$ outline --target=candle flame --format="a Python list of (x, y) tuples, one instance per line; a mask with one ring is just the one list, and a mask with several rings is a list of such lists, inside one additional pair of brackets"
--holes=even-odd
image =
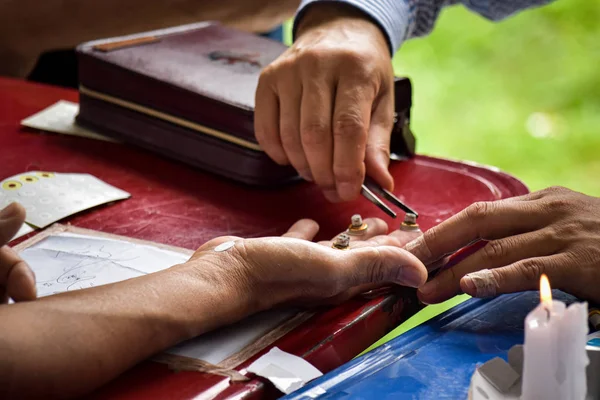
[(551, 287), (548, 278), (545, 274), (542, 274), (540, 280), (540, 294), (541, 302), (544, 304), (551, 305), (552, 303), (552, 298)]

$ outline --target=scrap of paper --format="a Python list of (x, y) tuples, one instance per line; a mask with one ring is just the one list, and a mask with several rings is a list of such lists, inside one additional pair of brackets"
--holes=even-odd
[(283, 351), (274, 346), (270, 351), (253, 362), (247, 369), (250, 372), (270, 380), (282, 393), (288, 394), (300, 388), (310, 381), (323, 375), (318, 369), (302, 358)]
[(0, 182), (0, 210), (12, 202), (19, 202), (26, 210), (26, 222), (34, 227), (43, 228), (66, 217), (96, 206), (130, 197), (130, 194), (108, 184), (89, 174), (75, 174), (32, 171), (8, 178)]
[(118, 142), (117, 140), (98, 134), (90, 130), (76, 124), (75, 119), (79, 111), (79, 104), (63, 100), (61, 100), (56, 103), (37, 113), (21, 121), (21, 125), (31, 128), (52, 132), (69, 135), (84, 137), (103, 141)]

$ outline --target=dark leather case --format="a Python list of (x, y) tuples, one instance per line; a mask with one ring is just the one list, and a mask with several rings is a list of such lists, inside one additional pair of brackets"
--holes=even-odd
[[(80, 110), (77, 123), (114, 138), (140, 146), (205, 170), (248, 184), (271, 186), (297, 180), (298, 176), (292, 168), (279, 166), (262, 151), (254, 135), (253, 126), (254, 95), (261, 69), (277, 58), (286, 48), (283, 44), (251, 34), (231, 29), (211, 22), (190, 25), (85, 43), (77, 47), (80, 88)], [(408, 129), (411, 103), (411, 84), (407, 78), (397, 78), (396, 83), (396, 116), (391, 149), (395, 159), (409, 157), (414, 154), (414, 138)]]

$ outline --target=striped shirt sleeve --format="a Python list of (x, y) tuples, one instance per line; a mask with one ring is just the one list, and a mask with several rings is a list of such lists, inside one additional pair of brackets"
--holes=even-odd
[(503, 19), (521, 10), (547, 4), (554, 0), (302, 0), (295, 19), (294, 29), (308, 8), (316, 4), (326, 2), (332, 3), (339, 2), (355, 7), (371, 18), (386, 35), (392, 53), (399, 49), (403, 42), (411, 38), (426, 35), (431, 32), (442, 8), (451, 5), (459, 3), (488, 19), (495, 21)]

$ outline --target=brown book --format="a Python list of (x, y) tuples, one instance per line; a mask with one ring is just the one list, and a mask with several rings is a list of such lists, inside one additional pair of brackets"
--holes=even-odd
[[(231, 29), (212, 22), (195, 24), (85, 43), (77, 47), (79, 67), (80, 93), (80, 111), (77, 119), (78, 123), (114, 138), (140, 146), (189, 164), (235, 180), (254, 185), (276, 185), (299, 179), (293, 168), (279, 166), (268, 157), (257, 143), (253, 128), (254, 95), (261, 70), (287, 49), (283, 44), (252, 34)], [(411, 101), (411, 83), (405, 78), (396, 81), (396, 105), (397, 119), (392, 142), (392, 152), (399, 157), (411, 156), (414, 151), (414, 139), (407, 128)]]

